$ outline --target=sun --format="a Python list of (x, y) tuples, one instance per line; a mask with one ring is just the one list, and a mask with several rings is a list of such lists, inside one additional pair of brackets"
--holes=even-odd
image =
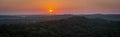
[(53, 15), (54, 13), (52, 9), (50, 9), (48, 13), (48, 14)]
[(51, 13), (54, 11), (51, 9), (48, 11)]

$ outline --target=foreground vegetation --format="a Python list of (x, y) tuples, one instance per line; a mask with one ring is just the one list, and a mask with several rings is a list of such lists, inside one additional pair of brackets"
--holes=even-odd
[(7, 24), (4, 24), (0, 25), (0, 37), (120, 37), (120, 22), (118, 21), (113, 21), (101, 19), (90, 19), (83, 17), (77, 16), (73, 16), (73, 17), (66, 19), (56, 20), (41, 22), (28, 23), (30, 22), (26, 23), (28, 22), (24, 23), (20, 24), (22, 23)]

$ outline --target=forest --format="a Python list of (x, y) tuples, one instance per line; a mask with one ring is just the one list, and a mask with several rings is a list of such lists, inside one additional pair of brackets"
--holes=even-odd
[(13, 23), (9, 24), (5, 23), (4, 24), (0, 24), (0, 37), (120, 37), (120, 21), (115, 21), (103, 19), (97, 18), (92, 19), (94, 18), (87, 18), (84, 16), (71, 16), (71, 17), (63, 19), (56, 20), (52, 20), (40, 22), (40, 20), (37, 20), (37, 21), (33, 23), (29, 22), (21, 23), (16, 23), (17, 21)]

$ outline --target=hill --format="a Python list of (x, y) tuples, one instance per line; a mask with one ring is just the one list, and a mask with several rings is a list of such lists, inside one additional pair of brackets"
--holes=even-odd
[(119, 26), (120, 22), (118, 21), (113, 21), (102, 19), (89, 19), (83, 16), (72, 16), (72, 17), (64, 19), (57, 20), (53, 20), (41, 22), (30, 23), (26, 24), (20, 24), (22, 23), (18, 24), (11, 24), (7, 25), (9, 24), (0, 25), (0, 37), (120, 37), (119, 33), (120, 35), (120, 24)]

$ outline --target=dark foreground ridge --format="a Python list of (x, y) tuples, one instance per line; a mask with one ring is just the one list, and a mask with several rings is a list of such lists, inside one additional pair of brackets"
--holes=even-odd
[(80, 16), (73, 16), (73, 17), (65, 19), (58, 20), (54, 20), (42, 22), (31, 23), (23, 24), (6, 24), (0, 25), (0, 37), (120, 37), (120, 22), (115, 21), (111, 21), (102, 19), (88, 19), (84, 17)]

